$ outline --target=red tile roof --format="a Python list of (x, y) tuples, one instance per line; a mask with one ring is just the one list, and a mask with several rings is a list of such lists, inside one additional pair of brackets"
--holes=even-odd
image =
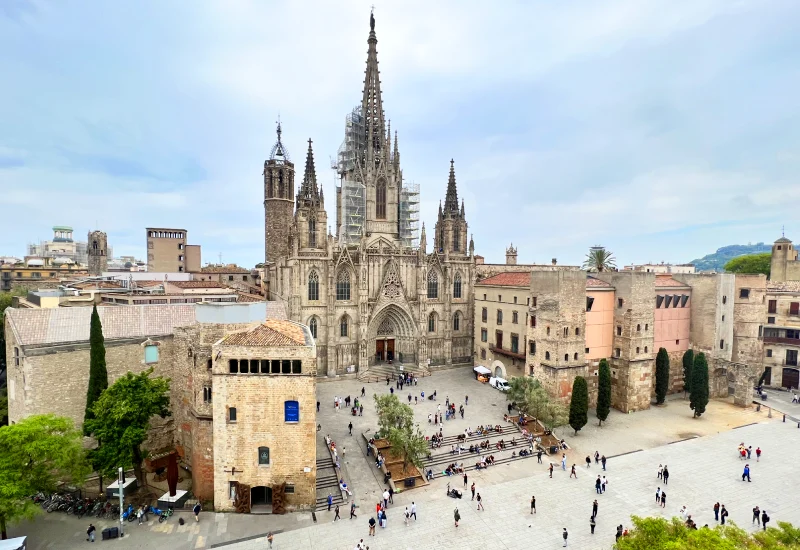
[(800, 281), (793, 281), (777, 282), (767, 281), (767, 291), (776, 292), (800, 292)]
[(674, 279), (670, 276), (657, 275), (655, 282), (655, 287), (659, 288), (670, 287), (685, 287), (690, 286)]
[(219, 289), (223, 289), (228, 288), (219, 282), (215, 281), (200, 281), (194, 280), (192, 281), (175, 281), (167, 282), (171, 285), (175, 287), (185, 289), (200, 288)]
[(482, 280), (476, 284), (480, 285), (503, 286), (530, 287), (530, 272), (509, 272), (507, 273), (501, 273)]
[(588, 289), (588, 287), (599, 288), (613, 288), (611, 284), (591, 276), (587, 276), (586, 285)]
[(210, 273), (233, 274), (249, 274), (251, 270), (244, 268), (240, 267), (236, 265), (230, 264), (232, 265), (220, 266), (213, 266), (209, 265), (201, 268), (200, 273)]
[(302, 327), (296, 323), (288, 321), (268, 319), (268, 320), (247, 331), (234, 333), (223, 339), (221, 345), (240, 346), (301, 346), (306, 345), (305, 332)]

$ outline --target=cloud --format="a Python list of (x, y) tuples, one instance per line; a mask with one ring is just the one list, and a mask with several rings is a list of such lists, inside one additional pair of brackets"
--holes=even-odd
[[(415, 1), (376, 7), (378, 46), (385, 110), (399, 136), (404, 178), (422, 185), (422, 218), (431, 236), (439, 201), (444, 198), (450, 158), (454, 158), (458, 183), (478, 253), (499, 262), (509, 241), (518, 244), (521, 262), (559, 258), (559, 263), (579, 263), (589, 245), (604, 244), (614, 251), (620, 264), (648, 260), (687, 261), (734, 242), (773, 240), (784, 222), (792, 235), (800, 158), (800, 111), (794, 95), (800, 84), (796, 61), (800, 48), (795, 27), (800, 7), (791, 0), (763, 3), (746, 0), (559, 2), (515, 3), (502, 10), (478, 0), (434, 3)], [(190, 242), (203, 245), (205, 258), (256, 264), (264, 253), (261, 167), (275, 139), (275, 120), (282, 117), (285, 142), (301, 174), (307, 138), (314, 140), (317, 175), (328, 198), (328, 217), (335, 221), (334, 174), (327, 168), (343, 137), (344, 115), (361, 101), (369, 15), (362, 2), (299, 2), (276, 6), (258, 1), (171, 3), (144, 0), (135, 6), (0, 1), (0, 73), (13, 76), (0, 92), (0, 194), (9, 207), (0, 220), (0, 253), (23, 254), (26, 241), (44, 237), (52, 224), (72, 224), (78, 235), (96, 226), (106, 230), (116, 253), (145, 256), (145, 226), (177, 226), (188, 230)]]

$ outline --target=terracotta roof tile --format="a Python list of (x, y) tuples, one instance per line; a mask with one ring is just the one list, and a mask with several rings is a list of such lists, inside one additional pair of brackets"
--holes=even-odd
[(246, 293), (238, 293), (237, 298), (237, 302), (261, 302), (266, 301), (265, 297), (257, 295)]
[(776, 282), (768, 281), (767, 284), (767, 290), (774, 292), (800, 292), (800, 281), (794, 281)]
[(673, 287), (685, 287), (690, 286), (676, 280), (669, 276), (656, 275), (655, 286), (656, 288)]
[[(92, 309), (87, 307), (71, 307), (67, 308), (33, 309), (7, 309), (6, 314), (19, 345), (48, 345), (88, 341)], [(195, 324), (195, 309), (193, 304), (165, 304), (163, 305), (134, 305), (122, 307), (106, 307), (98, 309), (105, 339), (110, 340), (128, 338), (138, 338), (171, 335), (174, 327)]]
[(83, 281), (69, 285), (74, 288), (82, 290), (85, 289), (94, 289), (98, 288), (103, 289), (116, 289), (123, 288), (120, 282), (102, 281), (93, 282), (91, 281)]
[(486, 278), (475, 284), (481, 285), (502, 286), (530, 287), (530, 272), (508, 272), (506, 273), (502, 273)]
[(613, 288), (613, 286), (607, 282), (596, 278), (591, 276), (587, 276), (586, 287), (601, 288)]
[(301, 325), (290, 321), (270, 319), (247, 331), (234, 333), (224, 338), (221, 344), (235, 346), (306, 346), (305, 332)]
[(215, 281), (204, 281), (195, 280), (191, 281), (168, 281), (168, 284), (173, 286), (177, 288), (187, 289), (198, 288), (227, 288), (227, 286), (219, 282)]
[(200, 269), (200, 273), (211, 273), (234, 274), (249, 274), (251, 270), (244, 268), (240, 267), (236, 265), (228, 265), (226, 266), (205, 266)]

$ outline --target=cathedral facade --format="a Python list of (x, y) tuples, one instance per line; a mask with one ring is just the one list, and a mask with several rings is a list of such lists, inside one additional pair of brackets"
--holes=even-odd
[[(390, 362), (425, 369), (431, 366), (473, 362), (473, 284), (475, 280), (474, 244), (468, 234), (464, 203), (458, 200), (454, 163), (451, 159), (444, 204), (440, 206), (430, 253), (424, 223), (418, 248), (406, 246), (402, 238), (401, 199), (404, 184), (396, 132), (393, 141), (383, 111), (377, 55), (377, 40), (371, 15), (366, 74), (360, 108), (355, 110), (346, 130), (345, 155), (340, 152), (339, 175), (342, 184), (337, 189), (337, 236), (326, 231), (328, 220), (324, 196), (316, 178), (312, 144), (309, 139), (302, 182), (296, 195), (294, 165), (290, 160), (278, 127), (278, 140), (264, 166), (266, 277), (271, 299), (285, 302), (290, 319), (308, 325), (317, 344), (318, 374), (330, 376), (352, 372), (364, 373), (373, 365)], [(363, 220), (359, 238), (349, 238), (341, 221), (345, 198), (341, 190), (347, 185), (363, 191)]]

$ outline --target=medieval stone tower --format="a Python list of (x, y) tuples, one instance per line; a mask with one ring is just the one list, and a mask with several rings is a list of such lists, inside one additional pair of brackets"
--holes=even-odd
[(506, 249), (506, 265), (517, 265), (517, 249), (512, 244)]
[(438, 217), (435, 227), (434, 252), (446, 254), (467, 254), (467, 225), (463, 200), (459, 209), (454, 166), (454, 162), (451, 158), (450, 170), (444, 207), (440, 203)]
[(282, 129), (279, 122), (277, 129), (277, 140), (271, 150), (270, 158), (264, 162), (264, 172), (265, 244), (265, 261), (273, 261), (281, 257), (288, 257), (290, 253), (290, 229), (292, 225), (293, 217), (294, 187), (294, 166), (290, 159), (288, 152), (282, 143), (281, 138)]
[(299, 249), (322, 249), (327, 248), (326, 234), (327, 222), (327, 214), (324, 207), (324, 196), (321, 189), (317, 184), (311, 139), (309, 139), (305, 170), (301, 187), (296, 198), (295, 229)]
[(90, 231), (88, 234), (88, 270), (90, 275), (98, 276), (107, 270), (107, 236), (105, 232), (99, 231)]

